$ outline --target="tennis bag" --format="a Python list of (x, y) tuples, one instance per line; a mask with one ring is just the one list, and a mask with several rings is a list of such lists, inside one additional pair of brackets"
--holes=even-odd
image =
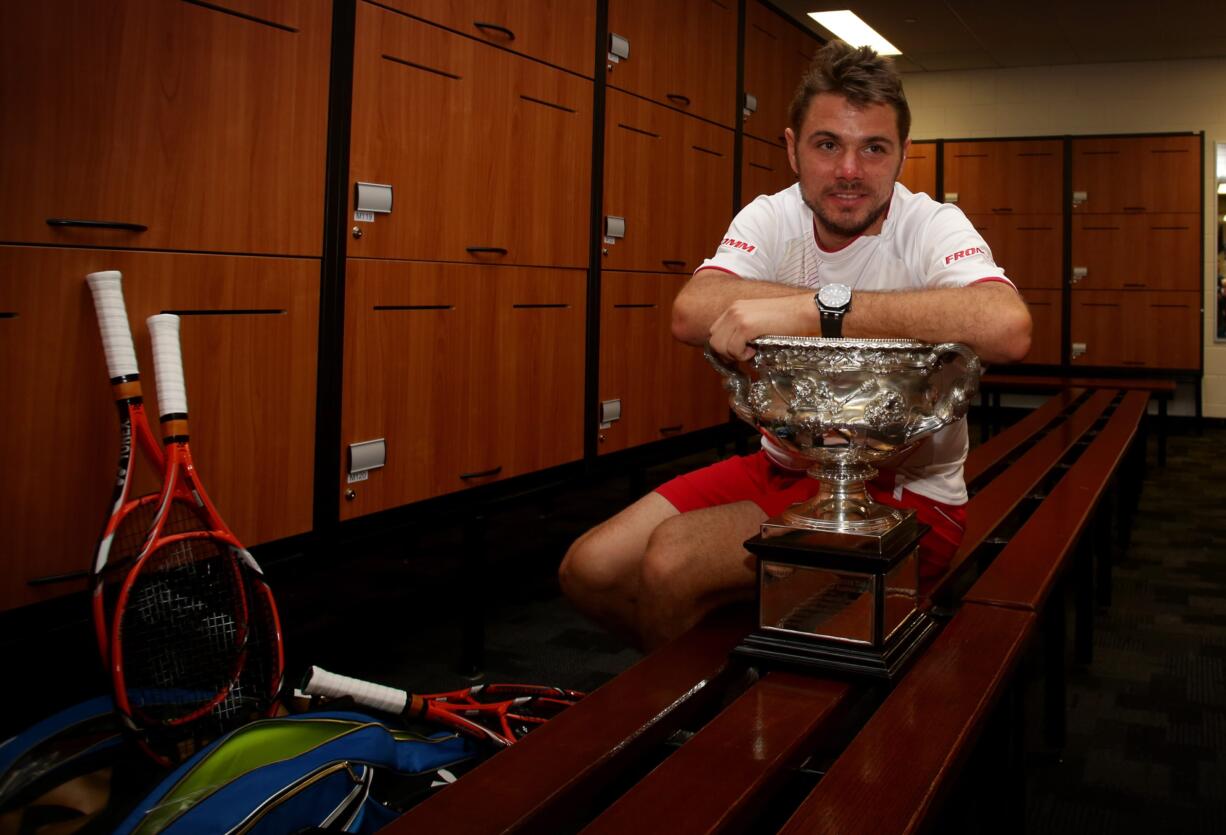
[(426, 735), (389, 726), (364, 714), (345, 711), (325, 711), (256, 721), (222, 736), (177, 768), (114, 830), (119, 835), (151, 835), (155, 833), (255, 833), (281, 835), (319, 828), (340, 832), (370, 833), (394, 819), (402, 810), (386, 803), (379, 790), (392, 782), (402, 786), (406, 779), (427, 791), (433, 775), (440, 769), (456, 767), (476, 757), (475, 746), (451, 731)]

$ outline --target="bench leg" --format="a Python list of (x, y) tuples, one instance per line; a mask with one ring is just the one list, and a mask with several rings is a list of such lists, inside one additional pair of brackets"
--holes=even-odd
[(1166, 463), (1167, 423), (1167, 406), (1168, 398), (1163, 397), (1158, 400), (1158, 416), (1159, 420), (1158, 435), (1158, 463), (1159, 467), (1165, 467)]
[(460, 597), (464, 601), (461, 656), (458, 666), (459, 673), (468, 678), (480, 678), (484, 665), (485, 630), (487, 534), (487, 519), (483, 513), (478, 513), (466, 520), (461, 565), (461, 587), (466, 591)]
[(1100, 503), (1096, 516), (1093, 536), (1095, 545), (1097, 574), (1095, 580), (1096, 600), (1099, 606), (1107, 607), (1111, 605), (1112, 593), (1112, 575), (1115, 553), (1115, 540), (1114, 527), (1120, 522), (1116, 518), (1122, 477), (1118, 474), (1109, 485)]
[(1096, 552), (1100, 550), (1098, 535), (1101, 525), (1101, 509), (1096, 509), (1088, 531), (1082, 537), (1075, 550), (1073, 568), (1074, 576), (1075, 606), (1074, 656), (1077, 664), (1090, 665), (1093, 657), (1094, 616), (1095, 599), (1094, 594), (1094, 564)]
[(1053, 752), (1063, 751), (1066, 740), (1066, 681), (1065, 674), (1066, 612), (1063, 583), (1049, 599), (1042, 617), (1044, 709), (1043, 722), (1043, 733), (1045, 746)]

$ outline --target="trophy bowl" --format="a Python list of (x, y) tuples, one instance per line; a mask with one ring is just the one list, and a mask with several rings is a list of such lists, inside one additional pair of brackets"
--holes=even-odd
[(912, 340), (762, 336), (747, 343), (757, 352), (751, 360), (752, 376), (707, 348), (706, 358), (723, 377), (733, 411), (780, 448), (811, 463), (807, 473), (821, 483), (816, 496), (785, 511), (780, 522), (794, 528), (880, 537), (911, 519), (911, 515), (873, 501), (864, 484), (878, 474), (876, 464), (900, 460), (928, 436), (964, 417), (978, 388), (982, 362), (968, 347), (956, 343), (930, 344)]

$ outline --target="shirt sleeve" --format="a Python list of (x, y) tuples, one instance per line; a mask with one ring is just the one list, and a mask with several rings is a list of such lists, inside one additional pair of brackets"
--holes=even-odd
[(963, 287), (983, 281), (1000, 281), (1013, 286), (1002, 268), (995, 263), (989, 246), (962, 211), (953, 205), (943, 204), (935, 214), (920, 245), (920, 260), (925, 269), (925, 285), (929, 287)]
[(778, 234), (778, 226), (774, 221), (774, 208), (766, 195), (758, 197), (737, 214), (713, 256), (705, 260), (698, 269), (713, 268), (734, 274), (742, 278), (757, 280), (770, 280), (774, 273)]

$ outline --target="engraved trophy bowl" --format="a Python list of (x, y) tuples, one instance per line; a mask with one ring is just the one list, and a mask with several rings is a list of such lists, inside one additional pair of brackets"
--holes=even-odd
[(982, 362), (968, 347), (957, 343), (931, 344), (910, 340), (762, 336), (747, 343), (755, 350), (752, 376), (707, 348), (706, 358), (723, 377), (733, 412), (788, 452), (811, 463), (807, 473), (821, 483), (813, 499), (790, 507), (777, 522), (789, 527), (840, 534), (858, 534), (879, 540), (901, 526), (914, 525), (913, 516), (873, 501), (865, 484), (878, 474), (876, 464), (901, 459), (928, 436), (964, 417), (978, 388)]

